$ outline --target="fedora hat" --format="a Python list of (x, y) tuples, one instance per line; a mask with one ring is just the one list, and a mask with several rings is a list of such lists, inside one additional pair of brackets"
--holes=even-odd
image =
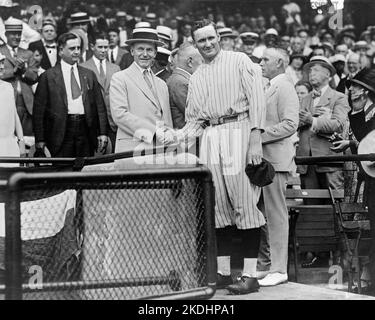
[(86, 12), (79, 12), (71, 14), (69, 19), (68, 20), (68, 24), (72, 25), (76, 24), (85, 23), (90, 23), (91, 20)]
[(352, 79), (349, 79), (345, 82), (348, 89), (353, 83), (361, 86), (366, 89), (371, 91), (371, 92), (375, 93), (375, 70), (373, 69), (369, 69), (365, 68), (358, 72)]
[(230, 37), (228, 38), (233, 38), (233, 39), (237, 38), (237, 35), (234, 34), (232, 29), (230, 28), (225, 27), (223, 28), (218, 29), (218, 34), (219, 34), (221, 38)]
[[(364, 137), (359, 144), (358, 149), (358, 154), (365, 154), (374, 153), (375, 155), (375, 130), (373, 130)], [(368, 175), (371, 177), (375, 178), (375, 161), (361, 161), (361, 164), (363, 169), (366, 173)]]
[(131, 45), (135, 43), (143, 42), (147, 42), (155, 44), (157, 46), (162, 46), (165, 44), (159, 40), (157, 30), (150, 28), (137, 28), (133, 30), (133, 32), (132, 39), (127, 40), (125, 43), (127, 45)]
[(318, 64), (326, 68), (330, 71), (331, 76), (332, 76), (336, 74), (336, 70), (332, 64), (329, 60), (329, 59), (324, 56), (313, 56), (307, 64), (305, 64), (304, 69), (307, 70), (311, 67), (317, 64)]

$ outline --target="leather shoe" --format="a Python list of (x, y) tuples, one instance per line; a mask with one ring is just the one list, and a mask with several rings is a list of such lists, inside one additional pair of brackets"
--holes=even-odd
[(264, 279), (259, 280), (259, 285), (262, 286), (273, 286), (284, 283), (288, 281), (288, 277), (286, 273), (282, 273), (274, 272), (276, 273), (271, 273), (267, 275)]
[(233, 281), (232, 276), (225, 276), (219, 273), (217, 273), (217, 276), (216, 289), (223, 289), (227, 287), (229, 285), (233, 284)]
[(258, 291), (259, 289), (259, 284), (257, 278), (253, 277), (242, 276), (237, 279), (237, 282), (233, 284), (228, 286), (227, 288), (232, 294), (239, 295), (246, 294)]

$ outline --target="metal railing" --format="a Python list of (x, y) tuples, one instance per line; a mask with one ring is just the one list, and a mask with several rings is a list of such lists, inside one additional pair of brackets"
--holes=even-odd
[[(5, 197), (5, 282), (0, 288), (6, 299), (162, 299), (208, 298), (214, 295), (216, 282), (216, 244), (214, 228), (214, 190), (210, 171), (202, 165), (184, 165), (152, 169), (91, 172), (54, 172), (38, 173), (20, 172), (12, 174), (2, 188)], [(43, 282), (30, 282), (30, 267), (37, 265), (43, 272)], [(71, 251), (60, 264), (54, 261), (58, 253)], [(53, 243), (54, 252), (40, 252), (41, 249), (48, 251), (47, 245)], [(62, 216), (65, 220), (63, 226), (56, 227)], [(55, 234), (42, 234), (56, 228)], [(123, 158), (125, 154), (112, 156)], [(54, 161), (50, 158), (45, 160), (50, 163)], [(73, 207), (68, 210), (68, 202)]]

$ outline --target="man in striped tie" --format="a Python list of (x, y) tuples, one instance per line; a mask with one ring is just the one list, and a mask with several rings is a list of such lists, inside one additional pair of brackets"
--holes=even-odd
[[(177, 132), (177, 138), (181, 141), (187, 137), (192, 140), (197, 136), (202, 135), (200, 154), (201, 161), (207, 165), (212, 172), (215, 189), (215, 222), (216, 226), (218, 254), (217, 258), (218, 268), (217, 288), (227, 288), (232, 294), (244, 294), (257, 291), (259, 286), (256, 276), (256, 269), (260, 238), (260, 227), (265, 224), (264, 216), (257, 206), (261, 192), (261, 188), (251, 183), (245, 173), (245, 168), (248, 164), (259, 165), (262, 161), (262, 150), (261, 133), (264, 129), (266, 109), (265, 102), (265, 97), (262, 85), (262, 75), (260, 66), (255, 64), (242, 52), (223, 51), (220, 47), (220, 37), (217, 32), (216, 25), (209, 20), (203, 20), (195, 23), (192, 32), (193, 39), (197, 48), (204, 59), (204, 63), (191, 76), (187, 98), (186, 121), (186, 126)], [(233, 283), (231, 275), (231, 257), (233, 250), (230, 245), (234, 236), (242, 239), (243, 259), (244, 264), (242, 275)]]

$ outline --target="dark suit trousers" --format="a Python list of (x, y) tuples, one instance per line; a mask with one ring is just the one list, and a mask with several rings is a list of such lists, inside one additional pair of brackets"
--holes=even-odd
[(88, 129), (84, 115), (68, 115), (66, 125), (66, 130), (63, 142), (60, 149), (53, 157), (85, 157), (94, 155), (94, 150), (90, 146)]
[(26, 136), (33, 136), (34, 134), (33, 132), (32, 117), (26, 108), (22, 94), (17, 93), (16, 98), (16, 105), (17, 113), (19, 117), (23, 130), (23, 134)]

